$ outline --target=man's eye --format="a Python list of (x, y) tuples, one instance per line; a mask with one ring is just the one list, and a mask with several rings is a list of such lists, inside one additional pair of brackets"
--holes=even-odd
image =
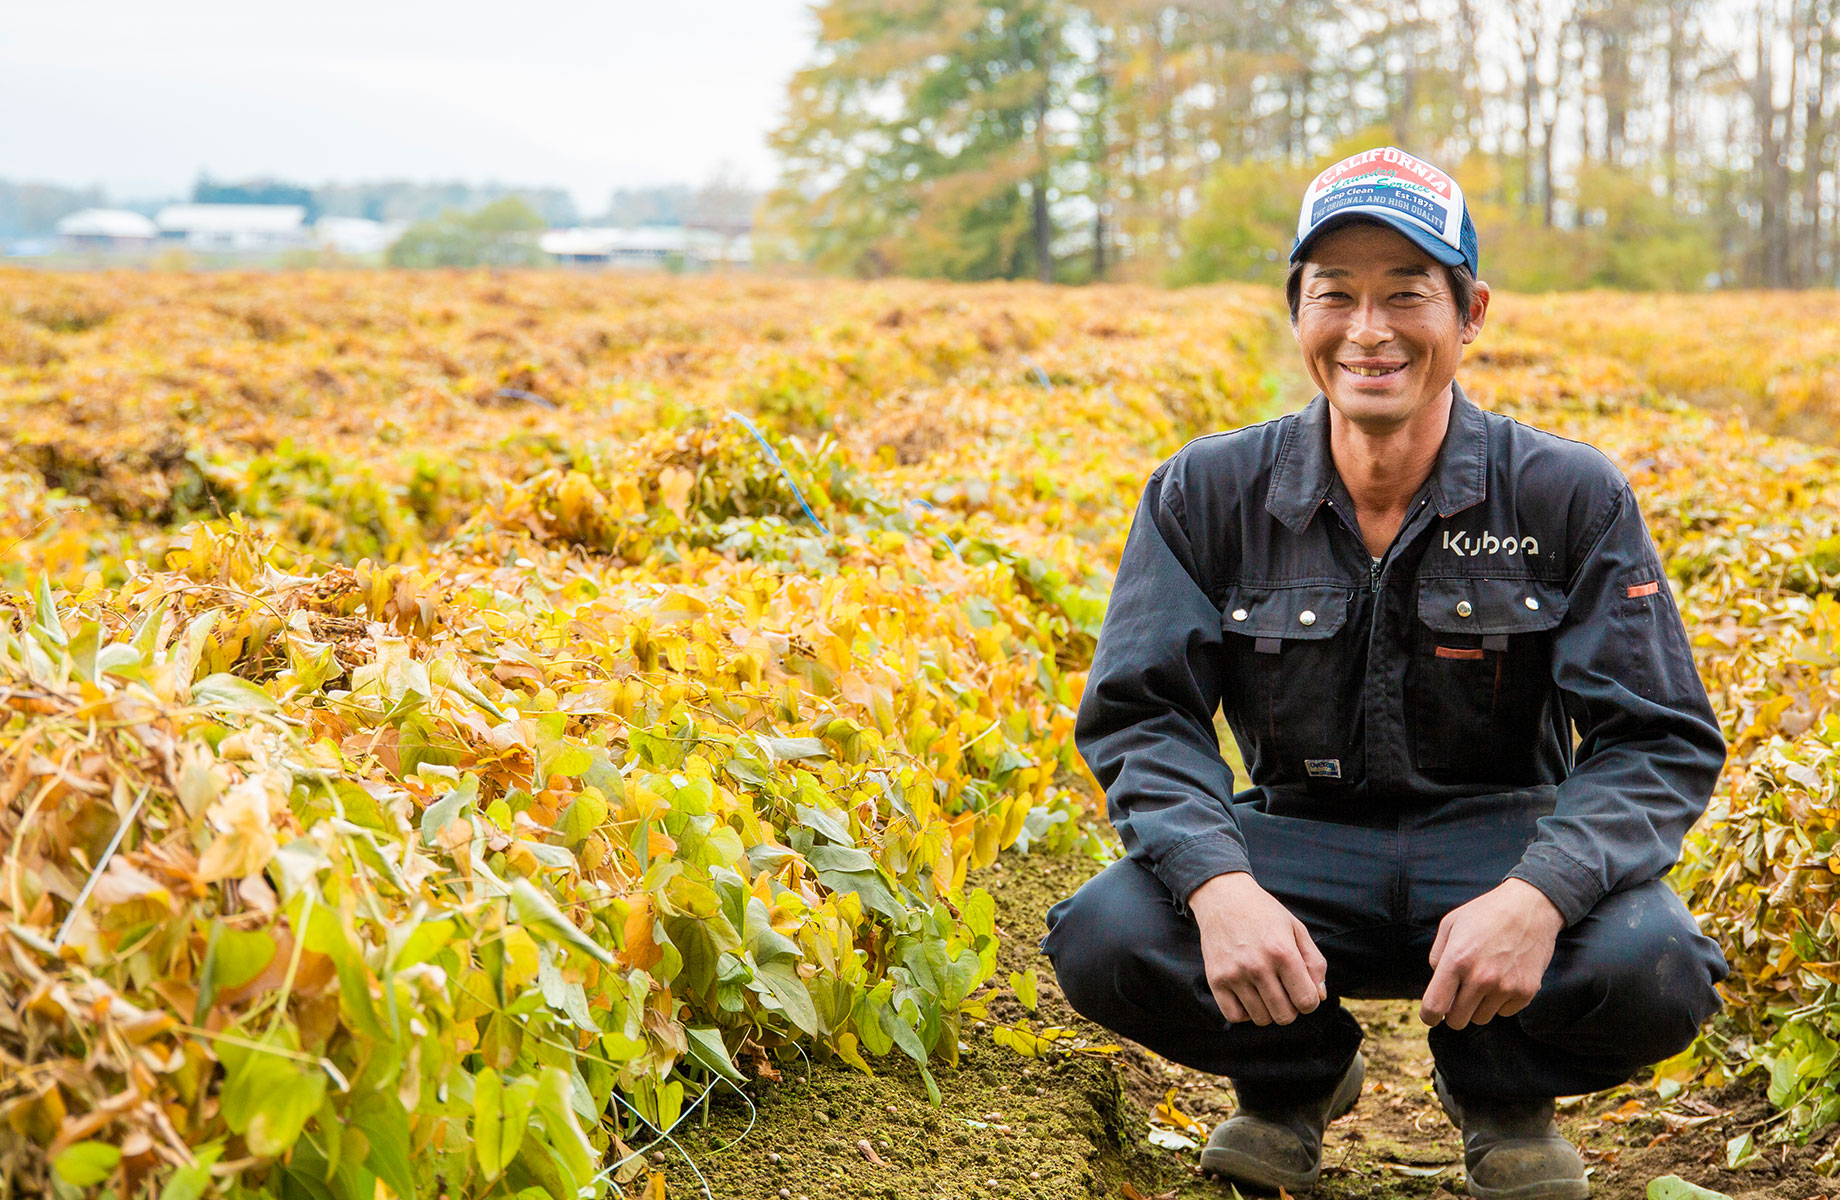
[(1413, 301), (1423, 300), (1424, 296), (1420, 293), (1414, 292), (1405, 292), (1395, 293), (1394, 299), (1398, 300)]
[(1346, 293), (1338, 291), (1317, 292), (1315, 298), (1321, 300), (1344, 300), (1349, 297)]

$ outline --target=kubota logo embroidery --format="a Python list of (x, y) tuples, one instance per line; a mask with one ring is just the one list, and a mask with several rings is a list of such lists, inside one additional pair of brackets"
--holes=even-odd
[(1498, 553), (1511, 556), (1519, 553), (1539, 555), (1538, 541), (1533, 536), (1517, 537), (1512, 535), (1502, 538), (1484, 530), (1479, 539), (1467, 531), (1444, 531), (1442, 544), (1443, 548), (1461, 556), (1472, 556)]

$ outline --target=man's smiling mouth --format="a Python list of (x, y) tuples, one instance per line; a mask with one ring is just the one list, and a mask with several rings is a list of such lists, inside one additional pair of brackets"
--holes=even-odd
[(1394, 374), (1404, 370), (1406, 364), (1402, 363), (1385, 366), (1359, 366), (1351, 364), (1343, 363), (1339, 365), (1345, 370), (1360, 377), (1369, 378), (1378, 378)]

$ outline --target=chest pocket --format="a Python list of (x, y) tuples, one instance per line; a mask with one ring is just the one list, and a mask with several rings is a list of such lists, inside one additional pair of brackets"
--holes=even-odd
[(1536, 753), (1549, 717), (1551, 697), (1551, 632), (1566, 615), (1566, 597), (1559, 587), (1531, 579), (1421, 578), (1417, 583), (1417, 619), (1405, 686), (1417, 767), (1430, 773), (1450, 773), (1468, 781), (1519, 784), (1537, 777)]
[(1352, 647), (1345, 629), (1350, 611), (1350, 591), (1343, 586), (1240, 587), (1232, 589), (1222, 610), (1222, 629), (1233, 661), (1236, 685), (1227, 691), (1227, 717), (1241, 741), (1255, 784), (1301, 784), (1314, 794), (1334, 795), (1355, 788), (1364, 778), (1360, 724), (1366, 646)]

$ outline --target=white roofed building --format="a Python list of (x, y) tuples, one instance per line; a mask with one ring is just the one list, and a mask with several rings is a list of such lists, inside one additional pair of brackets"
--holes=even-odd
[(159, 236), (159, 230), (154, 221), (137, 212), (117, 209), (89, 208), (70, 214), (57, 221), (55, 228), (57, 235), (70, 249), (143, 249), (151, 246)]
[(306, 208), (296, 205), (226, 204), (189, 204), (172, 204), (160, 209), (155, 219), (162, 239), (184, 244), (187, 248), (206, 251), (269, 251), (311, 245), (314, 237), (305, 222)]
[(745, 264), (751, 261), (751, 244), (748, 236), (725, 237), (712, 231), (674, 226), (647, 226), (635, 228), (580, 227), (547, 231), (539, 237), (538, 246), (546, 253), (565, 264), (635, 267), (662, 267), (678, 265), (694, 268), (714, 264)]
[(401, 235), (405, 227), (403, 222), (382, 222), (365, 218), (325, 216), (318, 219), (313, 225), (313, 239), (318, 246), (345, 255), (357, 257), (381, 254)]

